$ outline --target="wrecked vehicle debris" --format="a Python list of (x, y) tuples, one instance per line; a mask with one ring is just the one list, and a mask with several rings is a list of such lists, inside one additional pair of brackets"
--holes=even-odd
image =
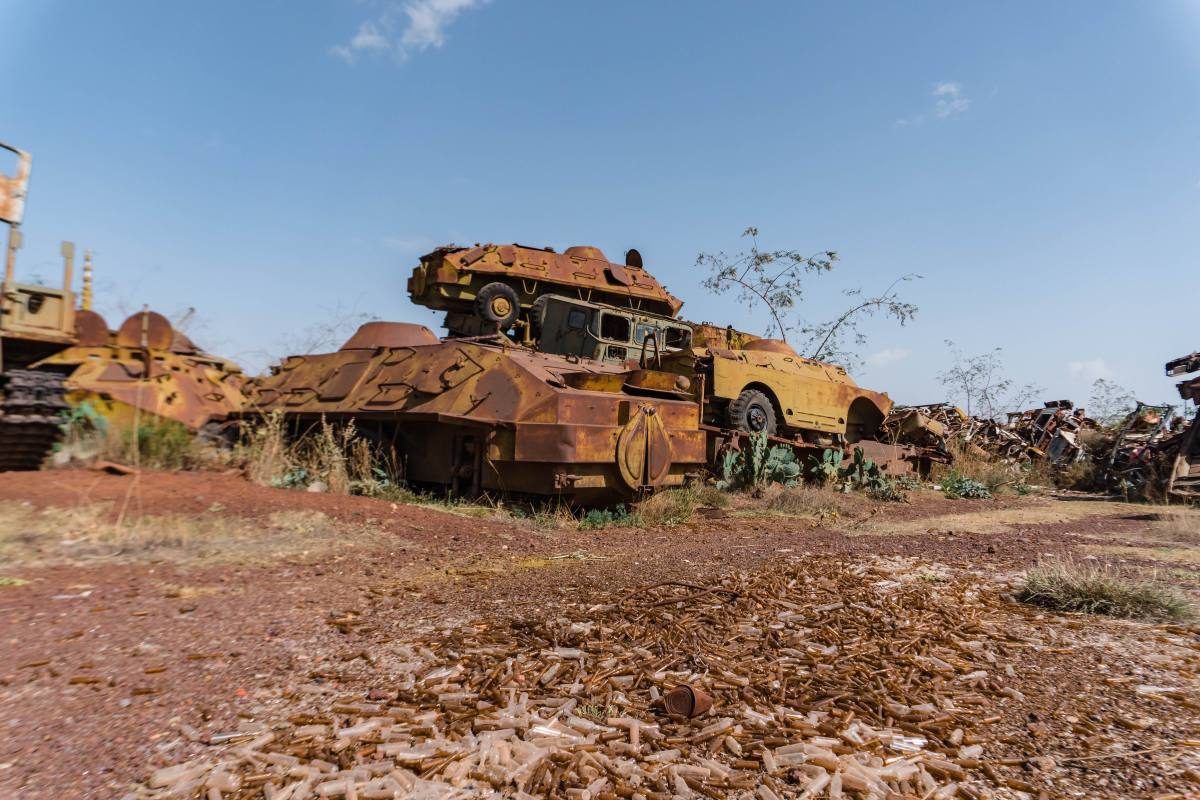
[(103, 317), (92, 309), (93, 279), (91, 253), (85, 253), (79, 308), (73, 288), (75, 244), (62, 242), (63, 276), (62, 289), (16, 283), (15, 256), (22, 243), (20, 229), (31, 162), (29, 154), (0, 143), (19, 157), (19, 170), (16, 176), (0, 177), (0, 217), (10, 225), (4, 280), (0, 290), (0, 470), (37, 470), (62, 436), (63, 415), (71, 408), (86, 404), (105, 419), (130, 426), (140, 412), (181, 423), (192, 432), (221, 421), (241, 406), (241, 371), (229, 361), (203, 353), (160, 314), (146, 310), (127, 318), (118, 331), (110, 331)]
[[(1184, 421), (1182, 429), (1174, 437), (1175, 450), (1166, 487), (1167, 495), (1192, 500), (1200, 497), (1200, 416), (1199, 410), (1190, 421)], [(1200, 351), (1171, 361), (1165, 365), (1168, 378), (1200, 371)], [(1177, 387), (1181, 399), (1200, 407), (1200, 376), (1178, 382)]]

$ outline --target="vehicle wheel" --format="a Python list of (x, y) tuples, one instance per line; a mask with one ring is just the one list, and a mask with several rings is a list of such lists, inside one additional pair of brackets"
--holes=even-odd
[(729, 423), (733, 428), (751, 433), (764, 432), (771, 436), (775, 434), (777, 425), (774, 407), (771, 401), (763, 392), (752, 389), (745, 389), (730, 405), (728, 411)]
[(516, 320), (520, 310), (519, 298), (515, 290), (505, 284), (498, 282), (494, 282), (484, 286), (479, 292), (476, 298), (475, 306), (478, 316), (488, 322), (496, 325), (498, 330), (503, 331), (508, 329)]

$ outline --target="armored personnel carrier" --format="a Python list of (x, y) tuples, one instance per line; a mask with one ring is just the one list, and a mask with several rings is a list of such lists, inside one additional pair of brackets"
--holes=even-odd
[(485, 244), (467, 248), (445, 246), (423, 256), (408, 282), (408, 291), (414, 303), (446, 312), (445, 326), (452, 336), (470, 336), (517, 328), (521, 339), (529, 341), (528, 314), (537, 299), (546, 294), (560, 294), (674, 317), (683, 305), (644, 268), (638, 250), (627, 251), (624, 264), (611, 263), (596, 246), (571, 246), (560, 254), (549, 248), (537, 248), (514, 244)]
[(128, 317), (116, 331), (109, 331), (97, 313), (85, 311), (76, 312), (78, 320), (88, 322), (77, 326), (77, 343), (39, 362), (34, 366), (65, 375), (66, 402), (74, 407), (85, 403), (111, 423), (129, 427), (139, 418), (148, 419), (147, 415), (178, 422), (192, 432), (216, 433), (228, 416), (240, 410), (245, 401), (242, 391), (245, 378), (237, 364), (203, 351), (159, 313), (144, 309)]
[(588, 504), (634, 498), (664, 487), (682, 485), (689, 474), (697, 474), (705, 465), (705, 435), (699, 425), (699, 409), (680, 376), (612, 361), (539, 352), (499, 335), (440, 339), (422, 325), (373, 321), (362, 326), (336, 353), (291, 357), (251, 387), (247, 407), (251, 416), (282, 412), (293, 430), (302, 431), (325, 420), (335, 425), (353, 420), (356, 430), (398, 466), (402, 478), (411, 483), (441, 485), (456, 493), (475, 495), (486, 492), (557, 495), (573, 503)]

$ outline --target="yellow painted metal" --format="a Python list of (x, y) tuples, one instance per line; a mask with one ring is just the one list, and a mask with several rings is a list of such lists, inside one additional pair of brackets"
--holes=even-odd
[(860, 388), (841, 367), (800, 357), (796, 354), (766, 350), (713, 350), (710, 392), (713, 397), (731, 401), (747, 388), (765, 388), (777, 403), (781, 417), (778, 421), (782, 428), (802, 429), (843, 435), (851, 418), (851, 407), (855, 402), (868, 403), (876, 409), (880, 421), (891, 408), (892, 402), (887, 395)]

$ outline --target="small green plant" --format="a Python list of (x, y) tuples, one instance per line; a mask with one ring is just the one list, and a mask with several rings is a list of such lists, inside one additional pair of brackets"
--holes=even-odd
[(718, 488), (727, 488), (733, 486), (737, 474), (740, 455), (739, 451), (730, 447), (722, 452), (720, 456), (720, 477), (718, 481)]
[(866, 457), (862, 448), (856, 447), (848, 464), (845, 465), (839, 475), (838, 487), (842, 492), (861, 491), (878, 500), (889, 502), (907, 502), (907, 496), (891, 477), (886, 474), (872, 459)]
[(741, 471), (740, 480), (743, 487), (756, 491), (766, 484), (766, 467), (768, 456), (768, 441), (766, 432), (758, 432), (749, 434), (747, 445), (742, 452)]
[(1123, 570), (1110, 564), (1090, 564), (1067, 559), (1048, 559), (1028, 571), (1024, 585), (1015, 595), (1021, 601), (1058, 611), (1092, 613), (1124, 618), (1139, 618), (1180, 620), (1195, 616), (1195, 607), (1191, 600), (1175, 587), (1157, 580), (1154, 575)]
[(600, 529), (608, 527), (626, 527), (640, 525), (640, 519), (636, 513), (632, 513), (623, 505), (619, 505), (611, 509), (590, 509), (579, 522), (579, 528), (584, 530), (595, 529)]
[(18, 587), (26, 585), (30, 582), (24, 579), (8, 576), (0, 576), (0, 587)]
[(723, 490), (746, 489), (760, 495), (767, 485), (773, 483), (789, 486), (796, 486), (803, 471), (792, 448), (782, 444), (771, 446), (765, 431), (748, 434), (747, 442), (741, 451), (730, 449), (721, 454), (721, 477), (716, 486)]
[(947, 498), (956, 499), (992, 499), (993, 495), (986, 484), (972, 478), (969, 478), (952, 471), (943, 479), (941, 484), (943, 492)]
[(309, 474), (307, 469), (303, 467), (295, 467), (280, 475), (275, 476), (270, 479), (270, 485), (274, 488), (302, 488), (307, 486), (310, 482)]
[(786, 487), (796, 486), (802, 471), (793, 449), (784, 445), (774, 445), (768, 452), (765, 468), (765, 476), (766, 482), (780, 484)]
[(902, 475), (893, 478), (893, 482), (896, 488), (901, 491), (915, 491), (921, 488), (921, 482), (915, 477), (911, 475)]
[(810, 474), (816, 482), (823, 485), (836, 481), (841, 471), (841, 466), (844, 459), (844, 451), (826, 448), (823, 452), (821, 460), (815, 463), (810, 469)]

